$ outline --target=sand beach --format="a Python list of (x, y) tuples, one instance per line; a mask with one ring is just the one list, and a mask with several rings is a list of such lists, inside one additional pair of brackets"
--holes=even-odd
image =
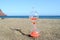
[(28, 18), (7, 18), (3, 19), (0, 19), (0, 40), (60, 40), (60, 19), (38, 19), (37, 23), (37, 27), (40, 35), (41, 36), (35, 39), (24, 35), (22, 35), (19, 31), (13, 30), (16, 29), (20, 29), (23, 33), (28, 34), (30, 33), (33, 27), (32, 23), (31, 22)]

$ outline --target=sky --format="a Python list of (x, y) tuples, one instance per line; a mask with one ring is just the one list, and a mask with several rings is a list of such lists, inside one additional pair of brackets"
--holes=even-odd
[(15, 16), (19, 15), (17, 16), (26, 15), (31, 15), (32, 10), (33, 12), (32, 7), (34, 7), (34, 11), (35, 9), (38, 13), (38, 15), (47, 15), (60, 16), (60, 0), (0, 0), (0, 8), (3, 12), (9, 16)]

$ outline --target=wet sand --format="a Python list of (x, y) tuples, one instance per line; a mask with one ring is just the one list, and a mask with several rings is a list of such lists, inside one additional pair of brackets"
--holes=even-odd
[(22, 35), (19, 31), (13, 30), (15, 29), (19, 29), (20, 30), (25, 34), (30, 34), (31, 30), (32, 30), (33, 26), (31, 22), (28, 18), (7, 18), (3, 19), (0, 19), (0, 40), (60, 40), (60, 19), (38, 19), (37, 23), (37, 27), (40, 35), (40, 37), (35, 39), (31, 37), (24, 35)]

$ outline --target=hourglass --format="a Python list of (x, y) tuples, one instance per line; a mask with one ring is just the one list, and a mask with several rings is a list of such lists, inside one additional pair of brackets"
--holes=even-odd
[(37, 11), (32, 11), (32, 12), (29, 18), (33, 26), (31, 30), (33, 31), (30, 32), (30, 36), (34, 38), (36, 38), (40, 36), (39, 31), (38, 33), (37, 23), (36, 23), (39, 17)]

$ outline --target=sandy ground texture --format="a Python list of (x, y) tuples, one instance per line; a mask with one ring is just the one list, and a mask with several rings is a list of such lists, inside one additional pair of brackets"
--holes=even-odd
[[(6, 18), (4, 19), (0, 19), (0, 40), (60, 40), (60, 19), (38, 19), (37, 24), (37, 26), (36, 26), (38, 29), (40, 36), (41, 37), (35, 38), (35, 39), (26, 35), (23, 35), (26, 34), (30, 34), (30, 33), (32, 30), (33, 26), (31, 22), (32, 21), (26, 18)], [(21, 30), (19, 31), (15, 29), (17, 29)], [(24, 34), (22, 34), (23, 32)], [(22, 32), (22, 33), (21, 34), (21, 32)]]

